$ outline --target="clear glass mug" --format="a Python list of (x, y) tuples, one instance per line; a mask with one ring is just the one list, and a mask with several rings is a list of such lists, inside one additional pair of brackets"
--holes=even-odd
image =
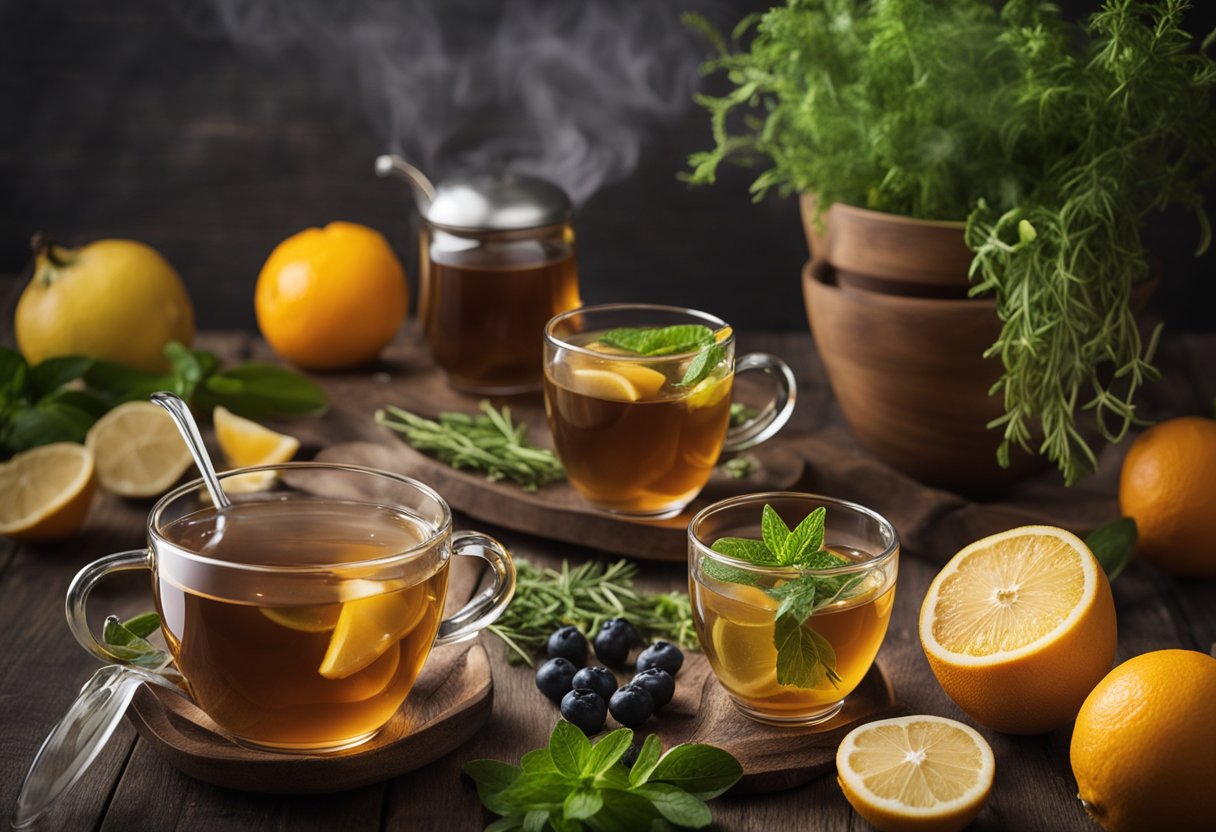
[[(499, 617), (514, 592), (515, 572), (508, 550), (491, 538), (471, 532), (453, 532), (450, 508), (433, 489), (408, 477), (353, 465), (302, 462), (233, 470), (219, 475), (221, 483), (242, 476), (264, 479), (264, 490), (231, 495), (233, 506), (216, 512), (199, 480), (177, 488), (155, 503), (147, 522), (148, 547), (109, 555), (81, 569), (69, 588), (66, 601), (68, 624), (80, 644), (103, 661), (124, 664), (124, 658), (96, 639), (87, 625), (85, 606), (98, 580), (115, 571), (148, 569), (165, 639), (192, 701), (239, 742), (279, 751), (317, 753), (354, 747), (372, 738), (404, 702), (433, 647), (469, 638)], [(485, 559), (494, 580), (453, 616), (442, 618), (452, 554)]]
[[(702, 648), (717, 679), (743, 714), (759, 722), (776, 725), (812, 725), (832, 718), (868, 673), (886, 634), (893, 605), (898, 571), (899, 538), (892, 524), (876, 512), (858, 504), (812, 494), (776, 492), (743, 495), (710, 505), (696, 515), (688, 526), (689, 582), (694, 622)], [(824, 547), (848, 560), (849, 564), (827, 569), (759, 566), (713, 551), (713, 543), (724, 536), (761, 540), (761, 516), (767, 503), (792, 530), (819, 506), (826, 509)], [(816, 581), (816, 607), (803, 621), (779, 621), (776, 614), (780, 601), (773, 591), (800, 578)], [(797, 684), (782, 684), (779, 675), (788, 681), (797, 670), (779, 666), (776, 642), (779, 626), (782, 638), (805, 646), (817, 659)]]
[[(792, 371), (779, 357), (756, 352), (735, 360), (735, 337), (728, 323), (707, 313), (676, 307), (641, 304), (610, 304), (573, 310), (550, 319), (544, 333), (545, 407), (556, 450), (570, 482), (583, 497), (601, 509), (633, 516), (659, 518), (678, 514), (704, 488), (721, 453), (742, 451), (769, 439), (786, 424), (795, 406), (796, 384)], [(704, 350), (668, 355), (644, 356), (606, 348), (595, 343), (598, 333), (617, 328), (658, 328), (679, 325), (703, 325), (714, 332), (718, 359), (703, 380), (688, 384), (681, 383)], [(775, 397), (745, 424), (729, 428), (731, 396), (735, 375), (749, 371), (763, 371), (775, 381)]]

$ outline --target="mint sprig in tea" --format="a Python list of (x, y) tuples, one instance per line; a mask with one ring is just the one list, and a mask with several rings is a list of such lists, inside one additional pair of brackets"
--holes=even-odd
[(718, 679), (745, 711), (778, 721), (823, 711), (830, 715), (868, 672), (885, 634), (894, 602), (894, 570), (855, 568), (874, 560), (879, 553), (841, 544), (825, 545), (826, 525), (830, 518), (824, 505), (816, 507), (791, 529), (771, 504), (745, 507), (759, 515), (738, 530), (742, 533), (702, 541), (725, 558), (695, 557), (690, 582), (695, 620), (702, 646)]

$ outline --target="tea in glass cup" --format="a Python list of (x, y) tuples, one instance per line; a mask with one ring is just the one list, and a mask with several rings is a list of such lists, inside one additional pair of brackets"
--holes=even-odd
[[(868, 673), (885, 636), (893, 607), (898, 566), (899, 540), (893, 526), (880, 515), (857, 504), (809, 494), (776, 492), (746, 495), (713, 504), (696, 515), (688, 527), (691, 601), (698, 637), (715, 676), (743, 714), (758, 721), (778, 725), (812, 725), (832, 718)], [(823, 536), (796, 560), (782, 567), (777, 553), (760, 551), (755, 562), (741, 557), (791, 529), (795, 529), (820, 508)], [(792, 598), (789, 612), (778, 616), (782, 602)], [(780, 524), (765, 516), (771, 511)]]
[[(791, 370), (779, 358), (753, 353), (736, 362), (734, 333), (724, 321), (704, 313), (672, 307), (618, 304), (583, 308), (555, 317), (545, 329), (545, 406), (556, 450), (571, 484), (591, 503), (605, 510), (634, 516), (661, 517), (677, 514), (704, 488), (721, 453), (750, 448), (777, 432), (788, 419), (794, 405), (795, 387)], [(754, 369), (770, 372), (779, 386), (775, 400), (745, 425), (729, 430), (732, 386), (736, 373)]]
[[(252, 471), (272, 471), (280, 483), (275, 490), (233, 496), (233, 505), (220, 509), (200, 499), (198, 482), (181, 487), (160, 500), (149, 517), (149, 548), (110, 556), (82, 569), (69, 591), (69, 622), (80, 643), (109, 662), (117, 659), (88, 632), (83, 605), (92, 586), (109, 570), (150, 568), (153, 594), (167, 644), (192, 700), (238, 742), (282, 751), (330, 751), (357, 746), (374, 736), (404, 702), (434, 645), (465, 638), (493, 621), (509, 601), (515, 576), (506, 550), (487, 537), (451, 531), (451, 512), (439, 496), (418, 481), (360, 467), (312, 463), (294, 463), (225, 472), (220, 481)], [(497, 584), (456, 615), (463, 625), (444, 624), (443, 613), (452, 554), (480, 556), (492, 564)]]

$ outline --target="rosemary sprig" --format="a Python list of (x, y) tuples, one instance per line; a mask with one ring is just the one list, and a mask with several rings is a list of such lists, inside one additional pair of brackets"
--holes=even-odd
[(561, 625), (574, 625), (590, 637), (607, 618), (623, 617), (630, 621), (644, 638), (662, 637), (689, 649), (698, 649), (689, 598), (686, 592), (646, 593), (635, 590), (632, 582), (639, 568), (624, 558), (610, 564), (588, 561), (572, 568), (564, 560), (560, 570), (535, 567), (525, 561), (516, 561), (516, 592), (511, 603), (499, 619), (487, 629), (503, 640), (512, 650), (508, 657), (512, 663), (525, 662), (532, 666), (534, 653), (544, 645), (551, 633)]
[(536, 491), (538, 487), (564, 478), (564, 470), (552, 451), (530, 444), (526, 438), (526, 424), (513, 424), (509, 406), (497, 411), (489, 401), (481, 401), (481, 415), (448, 412), (440, 413), (436, 422), (400, 408), (388, 406), (375, 412), (375, 422), (401, 434), (407, 443), (418, 450), (432, 454), (441, 461), (454, 467), (485, 471), (488, 482), (510, 479), (529, 491)]

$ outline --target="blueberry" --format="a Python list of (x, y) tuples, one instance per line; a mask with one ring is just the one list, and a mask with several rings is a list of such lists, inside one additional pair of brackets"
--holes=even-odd
[(598, 658), (607, 665), (614, 666), (620, 666), (624, 665), (633, 646), (641, 641), (635, 627), (624, 619), (616, 618), (604, 622), (599, 632), (595, 635), (594, 642), (595, 651)]
[(634, 728), (640, 727), (648, 720), (655, 710), (654, 699), (648, 691), (639, 685), (629, 683), (618, 689), (610, 699), (608, 706), (613, 717), (621, 724), (627, 727)]
[(612, 671), (605, 667), (597, 665), (582, 668), (574, 676), (572, 684), (575, 689), (584, 688), (594, 690), (606, 703), (617, 689), (617, 681)]
[(537, 687), (542, 693), (556, 703), (561, 701), (564, 695), (572, 689), (572, 681), (577, 669), (568, 659), (558, 657), (547, 661), (538, 668), (535, 678)]
[(548, 638), (547, 651), (549, 658), (565, 658), (578, 667), (585, 666), (588, 655), (588, 643), (585, 637), (575, 626), (567, 625), (558, 629)]
[(637, 660), (636, 666), (638, 671), (654, 667), (664, 670), (674, 678), (682, 666), (684, 659), (683, 653), (677, 646), (666, 641), (660, 640), (643, 650)]
[(593, 690), (582, 688), (576, 688), (566, 693), (560, 703), (561, 716), (588, 735), (598, 732), (604, 725), (607, 713), (607, 706), (604, 700)]
[(674, 694), (675, 688), (675, 681), (668, 672), (658, 667), (649, 667), (636, 675), (633, 679), (631, 684), (640, 686), (650, 693), (654, 701), (655, 709), (661, 708), (670, 702)]
[(629, 747), (620, 759), (620, 762), (631, 769), (637, 759), (641, 749), (641, 743), (635, 743)]

